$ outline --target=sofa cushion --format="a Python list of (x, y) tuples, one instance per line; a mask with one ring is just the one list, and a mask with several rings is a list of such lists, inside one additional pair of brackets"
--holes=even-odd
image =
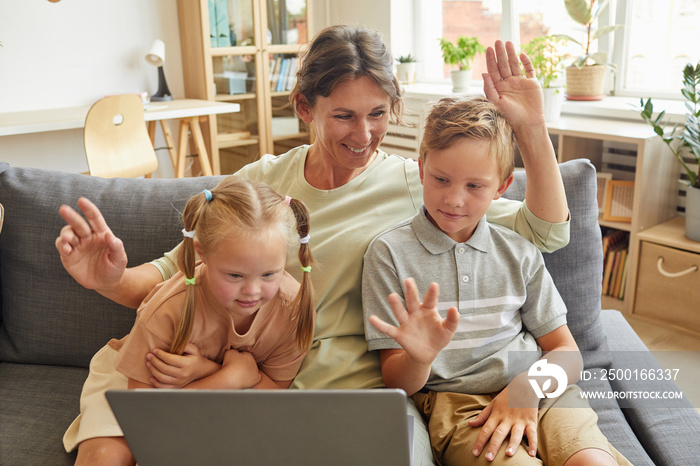
[(1, 298), (0, 361), (81, 366), (86, 368), (92, 355), (112, 337), (120, 337), (129, 332), (134, 322), (135, 311), (116, 304), (96, 293), (79, 286), (62, 266), (53, 241), (65, 224), (57, 212), (61, 204), (68, 204), (75, 208), (79, 195), (87, 196), (98, 206), (115, 234), (123, 240), (131, 267), (161, 256), (181, 240), (180, 213), (189, 197), (204, 188), (212, 188), (221, 178), (211, 177), (174, 180), (170, 179), (109, 179), (26, 168), (7, 168), (0, 173), (0, 201), (5, 209), (5, 220), (0, 239), (0, 294)]
[(82, 368), (24, 364), (2, 363), (0, 365), (0, 465), (72, 465), (75, 461), (75, 453), (67, 454), (63, 448), (62, 437), (68, 426), (79, 412), (79, 395), (88, 371)]
[[(569, 244), (558, 251), (544, 254), (545, 263), (568, 309), (567, 319), (569, 327), (580, 349), (584, 354), (584, 361), (587, 367), (594, 366), (599, 367), (607, 365), (610, 361), (604, 357), (608, 352), (594, 353), (594, 351), (607, 349), (607, 340), (600, 317), (601, 303), (603, 262), (601, 233), (598, 223), (596, 168), (586, 159), (576, 159), (559, 165), (564, 184), (571, 217)], [(524, 171), (517, 171), (514, 176), (515, 180), (503, 197), (512, 199), (523, 200), (525, 196), (526, 175)]]
[[(695, 407), (686, 399), (651, 399), (643, 397), (636, 398), (632, 396), (619, 402), (630, 426), (643, 444), (655, 464), (695, 464), (700, 456), (700, 445), (696, 442), (687, 442), (689, 438), (700, 438), (700, 417)], [(620, 312), (611, 310), (604, 310), (602, 315), (613, 357), (613, 368), (617, 370), (653, 369), (662, 367), (636, 334)], [(681, 390), (670, 380), (624, 378), (620, 377), (612, 381), (611, 386), (618, 393), (676, 393)]]

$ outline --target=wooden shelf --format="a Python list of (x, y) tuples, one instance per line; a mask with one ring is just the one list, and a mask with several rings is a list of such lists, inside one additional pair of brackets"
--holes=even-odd
[[(302, 41), (308, 41), (312, 34), (310, 21), (312, 4), (309, 0), (301, 1), (305, 16), (285, 16), (287, 23), (274, 25), (275, 21), (268, 22), (268, 18), (278, 18), (277, 11), (268, 11), (269, 8), (283, 8), (283, 3), (254, 0), (247, 2), (228, 1), (228, 18), (238, 18), (234, 27), (239, 40), (251, 40), (253, 45), (240, 46), (212, 47), (211, 41), (208, 0), (178, 0), (178, 13), (185, 91), (188, 97), (214, 101), (240, 103), (241, 111), (231, 118), (212, 118), (204, 136), (207, 144), (212, 146), (212, 152), (218, 152), (218, 147), (227, 148), (257, 145), (257, 149), (250, 147), (249, 152), (257, 154), (275, 153), (275, 139), (272, 134), (272, 118), (278, 116), (290, 116), (289, 109), (272, 108), (272, 98), (289, 97), (290, 91), (272, 93), (270, 70), (271, 60), (278, 54), (294, 55), (304, 51), (306, 44), (274, 44), (267, 36), (282, 38), (282, 31), (295, 28)], [(248, 92), (241, 94), (215, 94), (214, 76), (228, 71), (247, 74)], [(310, 140), (307, 132), (282, 138), (306, 138), (306, 143)], [(229, 32), (231, 24), (218, 24), (219, 28), (223, 27)], [(249, 132), (249, 137), (239, 137), (244, 132)], [(247, 56), (252, 59), (241, 60), (241, 56)]]
[(256, 98), (256, 93), (246, 93), (244, 94), (216, 94), (215, 99), (217, 101), (229, 102), (233, 102), (245, 100), (251, 100)]

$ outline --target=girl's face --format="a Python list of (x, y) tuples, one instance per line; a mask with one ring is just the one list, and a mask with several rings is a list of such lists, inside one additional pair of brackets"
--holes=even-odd
[(369, 76), (338, 83), (328, 97), (318, 97), (312, 109), (303, 104), (298, 106), (299, 114), (307, 124), (313, 121), (316, 132), (316, 139), (314, 143), (324, 161), (338, 168), (351, 170), (364, 169), (373, 159), (373, 155), (388, 130), (390, 103), (390, 97)]
[(245, 239), (238, 235), (232, 233), (220, 240), (216, 248), (203, 256), (198, 243), (195, 244), (202, 260), (206, 265), (206, 281), (209, 291), (209, 296), (235, 316), (242, 317), (252, 316), (266, 303), (274, 297), (280, 286), (283, 276), (287, 253), (287, 243), (280, 233), (271, 231), (270, 233), (256, 236), (256, 239)]

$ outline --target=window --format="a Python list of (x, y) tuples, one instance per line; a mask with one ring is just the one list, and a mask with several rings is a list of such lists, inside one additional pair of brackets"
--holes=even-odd
[(697, 43), (700, 33), (700, 0), (670, 0), (666, 2), (647, 0), (618, 1), (617, 22), (626, 26), (623, 33), (617, 34), (623, 43), (615, 51), (615, 61), (618, 65), (619, 76), (615, 92), (620, 95), (637, 95), (680, 98), (680, 90), (682, 82), (682, 70), (687, 63), (697, 63), (700, 58), (700, 48)]
[[(625, 28), (601, 37), (594, 45), (600, 51), (613, 51), (608, 60), (616, 65), (615, 82), (608, 87), (618, 95), (680, 98), (681, 70), (689, 62), (696, 63), (700, 57), (700, 49), (697, 45), (697, 39), (700, 35), (700, 0), (671, 0), (664, 2), (649, 0), (611, 0), (599, 19), (599, 25), (624, 24)], [(477, 36), (484, 46), (492, 45), (497, 39), (510, 40), (519, 45), (543, 34), (566, 34), (579, 40), (584, 41), (584, 29), (568, 17), (563, 0), (415, 0), (414, 19), (417, 33), (413, 35), (415, 53), (419, 59), (419, 80), (425, 82), (448, 82), (450, 67), (443, 64), (437, 39), (443, 36), (453, 40), (462, 35)], [(478, 79), (485, 70), (484, 57), (479, 55), (473, 65), (473, 79)], [(570, 43), (565, 53), (572, 57), (580, 54), (580, 47)]]

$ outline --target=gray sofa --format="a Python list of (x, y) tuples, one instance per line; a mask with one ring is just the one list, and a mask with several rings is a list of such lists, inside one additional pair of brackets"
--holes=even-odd
[[(179, 213), (189, 196), (217, 183), (218, 177), (173, 180), (159, 179), (106, 179), (26, 168), (12, 168), (0, 163), (0, 203), (4, 204), (5, 216), (0, 238), (0, 465), (21, 465), (72, 464), (76, 456), (64, 453), (61, 440), (64, 431), (79, 410), (79, 396), (91, 356), (112, 337), (121, 337), (130, 330), (136, 312), (115, 304), (92, 291), (83, 289), (64, 271), (53, 243), (63, 224), (57, 209), (64, 203), (75, 206), (78, 196), (87, 196), (99, 206), (115, 234), (123, 240), (132, 266), (160, 256), (181, 240)], [(570, 245), (545, 257), (546, 263), (569, 308), (569, 325), (584, 355), (587, 370), (594, 374), (605, 368), (650, 368), (659, 366), (619, 312), (600, 309), (602, 262), (601, 237), (597, 219), (595, 167), (583, 159), (561, 165), (572, 217)], [(669, 403), (644, 399), (608, 399), (591, 400), (604, 434), (636, 465), (669, 465), (696, 464), (700, 455), (700, 415), (685, 400)], [(633, 390), (678, 391), (673, 382), (665, 382), (605, 381), (598, 376), (579, 384), (584, 390), (611, 393)], [(506, 197), (524, 198), (525, 174), (520, 172)]]

